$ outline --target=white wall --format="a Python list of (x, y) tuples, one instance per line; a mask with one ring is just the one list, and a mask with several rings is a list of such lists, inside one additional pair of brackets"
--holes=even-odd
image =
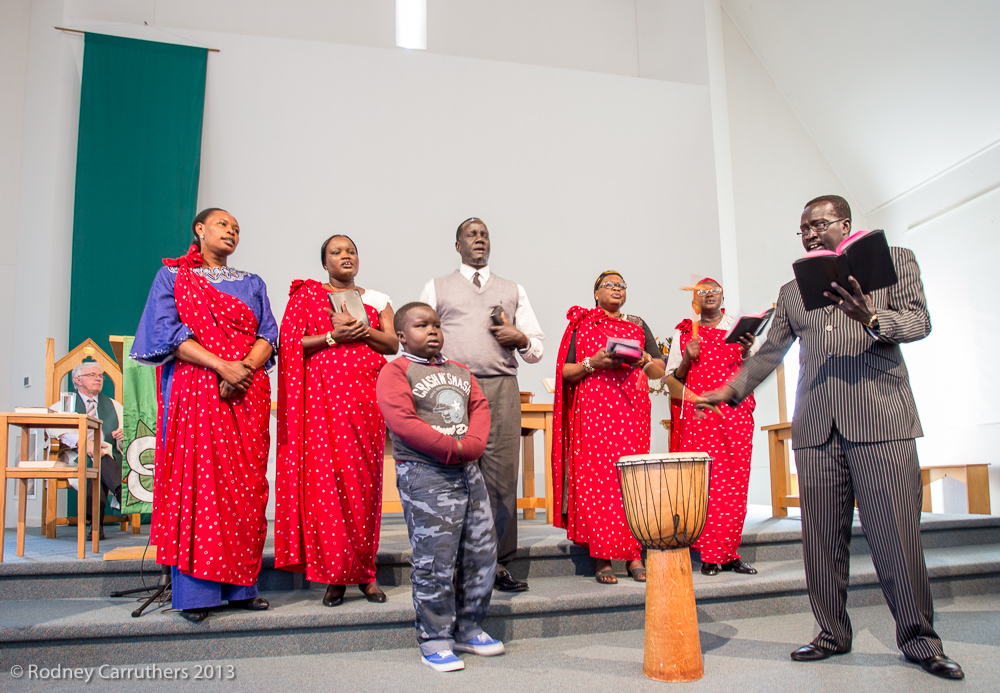
[[(0, 4), (0, 94), (4, 94), (4, 107), (0, 109), (0, 200), (0, 275), (0, 295), (6, 299), (14, 296), (16, 279), (20, 188), (20, 175), (28, 53), (28, 41), (31, 9), (29, 0), (18, 0)], [(14, 318), (14, 301), (3, 299), (0, 303), (0, 324), (4, 327), (0, 332), (0, 374), (7, 375), (11, 370), (14, 333), (11, 328)], [(0, 411), (9, 411), (11, 406), (11, 377), (0, 377)]]
[[(549, 340), (544, 362), (522, 368), (522, 388), (536, 392), (536, 401), (549, 401), (540, 381), (552, 374), (567, 307), (590, 302), (594, 277), (609, 266), (622, 270), (631, 286), (628, 309), (645, 317), (660, 336), (687, 311), (681, 291), (692, 271), (713, 275), (720, 269), (709, 89), (704, 84), (704, 13), (687, 12), (694, 51), (674, 67), (664, 63), (673, 47), (645, 60), (663, 74), (688, 75), (686, 83), (640, 78), (597, 67), (592, 71), (457, 55), (163, 26), (162, 17), (187, 3), (69, 2), (64, 9), (73, 26), (92, 26), (95, 19), (138, 21), (152, 11), (159, 27), (116, 26), (113, 33), (163, 40), (184, 40), (222, 50), (210, 54), (199, 206), (224, 205), (240, 219), (243, 234), (235, 265), (260, 273), (269, 285), (273, 308), (280, 319), (291, 278), (323, 275), (317, 256), (320, 242), (333, 232), (348, 232), (359, 244), (363, 264), (359, 283), (390, 293), (399, 304), (416, 298), (424, 281), (457, 268), (453, 229), (470, 214), (483, 217), (492, 229), (494, 271), (524, 284)], [(56, 94), (43, 104), (30, 91), (25, 102), (25, 161), (20, 180), (34, 184), (22, 194), (22, 209), (44, 200), (48, 223), (39, 231), (21, 214), (19, 268), (47, 264), (17, 285), (26, 307), (15, 317), (15, 330), (33, 335), (15, 356), (11, 380), (28, 371), (41, 384), (44, 336), (55, 336), (64, 350), (69, 275), (61, 276), (53, 263), (68, 263), (81, 35), (54, 32), (63, 4), (52, 1), (32, 24), (29, 88)], [(634, 23), (625, 45), (606, 54), (639, 56), (635, 25), (635, 3), (612, 3)], [(225, 27), (264, 26), (263, 3), (249, 8)], [(40, 388), (19, 392), (13, 404), (40, 404)], [(483, 45), (504, 46), (498, 37), (517, 28), (499, 26)], [(553, 57), (528, 36), (524, 54)], [(666, 450), (666, 435), (657, 426), (655, 448)], [(539, 18), (551, 16), (552, 6), (539, 5)], [(666, 401), (659, 401), (657, 419), (666, 417)]]
[[(393, 0), (361, 3), (349, 0), (18, 0), (0, 9), (0, 86), (5, 96), (0, 125), (0, 289), (17, 299), (0, 307), (0, 362), (0, 405), (40, 404), (45, 336), (66, 349), (69, 247), (82, 38), (53, 31), (52, 26), (118, 22), (115, 32), (155, 40), (197, 39), (225, 50), (209, 57), (209, 94), (225, 94), (234, 104), (208, 99), (202, 202), (229, 205), (249, 232), (237, 260), (268, 276), (275, 305), (281, 307), (288, 278), (314, 272), (315, 240), (335, 230), (356, 234), (365, 260), (360, 280), (406, 301), (424, 279), (453, 267), (450, 236), (456, 221), (473, 212), (486, 218), (495, 237), (494, 268), (526, 285), (549, 334), (549, 356), (542, 366), (525, 368), (523, 386), (541, 395), (540, 378), (550, 372), (566, 305), (586, 301), (592, 274), (617, 263), (633, 287), (629, 306), (664, 336), (687, 311), (676, 288), (694, 273), (730, 272), (741, 308), (758, 309), (772, 302), (800, 251), (794, 232), (802, 202), (819, 193), (838, 192), (854, 202), (856, 226), (885, 227), (895, 242), (919, 248), (935, 330), (925, 343), (905, 348), (927, 434), (920, 450), (928, 462), (945, 439), (984, 441), (992, 423), (941, 419), (926, 380), (939, 367), (930, 354), (950, 333), (940, 327), (945, 306), (968, 325), (981, 322), (971, 307), (946, 305), (937, 261), (954, 256), (953, 230), (977, 248), (991, 231), (996, 201), (985, 194), (1000, 185), (996, 91), (978, 77), (1000, 67), (1000, 50), (987, 32), (996, 24), (996, 2), (961, 0), (944, 7), (930, 2), (840, 3), (835, 16), (826, 3), (720, 0), (726, 13), (715, 22), (716, 0), (520, 0), (502, 5), (486, 0), (429, 0), (429, 51), (415, 54), (393, 48)], [(387, 233), (417, 266), (399, 275), (377, 259), (382, 246), (367, 239)], [(766, 448), (758, 435), (751, 479), (751, 502), (768, 503)], [(758, 425), (778, 420), (773, 379), (758, 390)], [(673, 203), (696, 185), (714, 186), (723, 194), (709, 206), (696, 197), (677, 214)], [(686, 158), (711, 145), (705, 160), (721, 157), (731, 170), (698, 165), (687, 182)], [(292, 260), (273, 263), (263, 240), (287, 242)], [(720, 212), (735, 228), (735, 240), (719, 241)], [(253, 50), (275, 61), (244, 72), (239, 64), (256, 65)], [(815, 50), (817, 25), (836, 39)], [(990, 325), (976, 334), (987, 344), (999, 337)], [(988, 372), (993, 362), (965, 362), (974, 373)], [(716, 127), (725, 116), (728, 153)], [(657, 401), (654, 418), (665, 418), (665, 402)], [(316, 146), (300, 130), (314, 125)], [(657, 427), (653, 449), (666, 449)], [(727, 108), (720, 116), (720, 81)], [(289, 144), (302, 156), (285, 156)], [(26, 374), (37, 386), (20, 386)]]
[[(951, 348), (954, 330), (940, 328), (942, 323), (978, 326), (961, 358), (962, 371), (975, 374), (976, 382), (987, 382), (994, 362), (985, 351), (1000, 335), (980, 310), (994, 302), (998, 292), (987, 276), (971, 297), (955, 300), (952, 280), (975, 266), (984, 249), (992, 247), (998, 204), (990, 192), (1000, 186), (1000, 126), (996, 118), (1000, 96), (983, 78), (1000, 70), (1000, 49), (989, 35), (1000, 17), (1000, 4), (986, 0), (958, 0), (952, 3), (848, 0), (833, 7), (823, 3), (788, 3), (781, 0), (721, 0), (748, 48), (734, 63), (763, 67), (761, 83), (745, 82), (746, 133), (739, 135), (737, 117), (733, 118), (733, 140), (760, 143), (742, 168), (734, 165), (738, 199), (742, 188), (758, 208), (743, 218), (769, 220), (769, 204), (779, 201), (789, 215), (779, 224), (740, 236), (740, 262), (767, 263), (765, 252), (789, 252), (772, 270), (787, 278), (787, 265), (800, 250), (783, 234), (792, 232), (802, 201), (820, 192), (838, 192), (852, 201), (856, 227), (885, 228), (893, 243), (914, 248), (921, 266), (934, 330), (926, 340), (903, 347), (926, 435), (918, 444), (924, 464), (949, 463), (964, 458), (992, 462), (988, 445), (1000, 411), (973, 389), (974, 415), (966, 419), (941, 407), (940, 353)], [(768, 89), (787, 105), (784, 118), (765, 106)], [(1000, 466), (991, 472), (994, 512), (1000, 505)], [(740, 79), (730, 74), (730, 90), (740, 88)], [(824, 186), (822, 176), (829, 174), (834, 178)], [(793, 190), (799, 201), (785, 200)], [(792, 133), (796, 142), (781, 138)]]
[[(736, 223), (736, 237), (741, 308), (749, 312), (763, 311), (775, 301), (780, 286), (792, 279), (791, 263), (804, 252), (796, 232), (804, 203), (821, 194), (849, 194), (728, 15), (724, 13), (723, 22)], [(767, 436), (758, 428), (779, 422), (776, 379), (771, 375), (756, 391), (755, 421), (758, 429), (754, 438), (749, 499), (751, 503), (770, 505), (770, 484)], [(855, 213), (856, 226), (864, 229), (864, 215)], [(788, 399), (788, 416), (792, 414), (792, 401)]]
[[(927, 294), (931, 299), (933, 331), (928, 338), (908, 347), (906, 354), (926, 436), (918, 445), (922, 460), (940, 463), (992, 463), (996, 461), (997, 442), (1000, 438), (1000, 369), (996, 368), (996, 341), (1000, 334), (1000, 318), (995, 309), (996, 298), (1000, 293), (1000, 278), (994, 261), (1000, 252), (1000, 189), (996, 189), (911, 229), (905, 236), (906, 244), (917, 253)], [(994, 512), (1000, 511), (996, 504), (1000, 497), (1000, 469), (993, 469), (991, 475)]]

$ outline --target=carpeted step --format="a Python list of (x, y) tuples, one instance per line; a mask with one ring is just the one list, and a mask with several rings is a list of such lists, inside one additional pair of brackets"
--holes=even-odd
[[(40, 665), (82, 666), (92, 662), (121, 663), (181, 661), (400, 648), (414, 645), (412, 596), (408, 586), (386, 586), (387, 603), (371, 605), (356, 588), (349, 588), (344, 605), (332, 609), (321, 606), (322, 589), (287, 590), (265, 593), (273, 608), (262, 613), (222, 609), (200, 624), (192, 624), (167, 609), (155, 610), (139, 619), (129, 616), (138, 603), (134, 600), (105, 598), (12, 600), (0, 602), (0, 669), (28, 657)], [(645, 587), (626, 577), (620, 563), (618, 585), (600, 585), (590, 576), (533, 577), (528, 593), (494, 593), (485, 630), (504, 640), (638, 629), (643, 626)], [(695, 571), (694, 580), (700, 621), (704, 622), (809, 611), (801, 560), (758, 562), (759, 575), (749, 576), (725, 573), (709, 578)], [(989, 593), (1000, 591), (1000, 543), (987, 545), (927, 549), (925, 553), (936, 597)], [(869, 555), (852, 556), (851, 606), (883, 603)]]

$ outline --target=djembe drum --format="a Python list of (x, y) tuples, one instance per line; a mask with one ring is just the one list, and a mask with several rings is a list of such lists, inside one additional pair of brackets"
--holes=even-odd
[(647, 550), (647, 578), (645, 612), (645, 638), (643, 672), (646, 677), (659, 681), (680, 682), (698, 680), (704, 673), (694, 594), (689, 547), (697, 540), (706, 523), (711, 457), (705, 453), (668, 453), (627, 456), (615, 464), (622, 492), (627, 520), (632, 533)]

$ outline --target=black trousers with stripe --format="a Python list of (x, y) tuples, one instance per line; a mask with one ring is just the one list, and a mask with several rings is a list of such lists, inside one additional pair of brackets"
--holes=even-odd
[(883, 594), (896, 623), (897, 645), (909, 658), (920, 659), (942, 654), (942, 644), (933, 627), (933, 607), (919, 526), (922, 501), (922, 484), (915, 443), (913, 439), (871, 443), (851, 443), (834, 427), (828, 440), (821, 446), (796, 449), (795, 460), (798, 473), (802, 516), (804, 561), (811, 607), (821, 630), (814, 642), (832, 650), (846, 650), (851, 646), (853, 633), (846, 607), (852, 522), (855, 499)]

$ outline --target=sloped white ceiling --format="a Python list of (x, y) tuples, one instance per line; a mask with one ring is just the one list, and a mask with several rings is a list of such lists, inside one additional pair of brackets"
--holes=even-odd
[(836, 172), (867, 213), (1000, 142), (1000, 1), (986, 0), (722, 0), (723, 6)]

